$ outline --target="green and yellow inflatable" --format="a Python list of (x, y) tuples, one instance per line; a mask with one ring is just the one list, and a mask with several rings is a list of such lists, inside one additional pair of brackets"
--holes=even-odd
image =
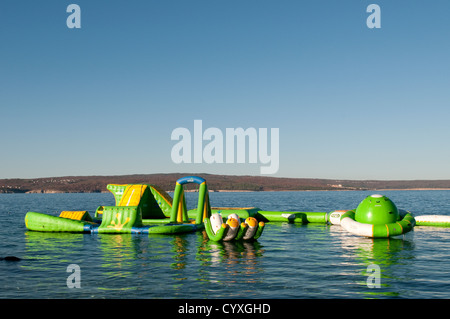
[[(116, 206), (98, 206), (93, 219), (87, 211), (79, 212), (66, 211), (56, 216), (35, 212), (28, 212), (25, 217), (25, 225), (30, 230), (48, 232), (77, 232), (108, 233), (112, 234), (121, 233), (173, 234), (197, 231), (204, 228), (202, 220), (206, 216), (210, 217), (209, 199), (205, 180), (199, 177), (183, 177), (176, 182), (175, 196), (173, 200), (168, 194), (154, 185), (146, 184), (132, 184), (126, 185), (110, 184), (106, 187), (114, 195)], [(192, 182), (200, 184), (199, 199), (199, 204), (202, 208), (198, 210), (198, 216), (194, 219), (188, 219), (186, 205), (184, 198), (184, 191), (182, 185)]]

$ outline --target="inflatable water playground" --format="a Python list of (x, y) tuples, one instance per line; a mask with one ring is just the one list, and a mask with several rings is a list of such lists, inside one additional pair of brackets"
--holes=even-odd
[[(261, 235), (265, 224), (248, 215), (243, 221), (236, 213), (225, 221), (218, 213), (212, 214), (206, 181), (202, 177), (188, 176), (177, 180), (173, 199), (164, 191), (154, 185), (146, 184), (134, 184), (124, 185), (110, 184), (106, 187), (115, 197), (115, 206), (99, 206), (92, 217), (88, 211), (64, 211), (58, 216), (35, 212), (28, 212), (25, 217), (25, 225), (31, 231), (52, 232), (106, 233), (112, 234), (125, 233), (150, 234), (176, 234), (196, 231), (206, 229), (207, 234), (211, 236), (211, 240), (251, 240), (256, 239)], [(197, 209), (188, 212), (185, 199), (184, 184), (195, 183), (199, 185), (198, 192), (198, 202)]]
[[(320, 223), (340, 226), (353, 235), (372, 238), (387, 238), (406, 234), (416, 226), (450, 227), (450, 216), (438, 215), (427, 215), (415, 217), (411, 212), (400, 209), (386, 196), (376, 194), (368, 196), (354, 209), (325, 212), (291, 212), (263, 211), (256, 207), (238, 208), (228, 207), (214, 208), (210, 206), (209, 196), (206, 180), (197, 176), (189, 176), (177, 179), (173, 197), (155, 185), (147, 184), (107, 185), (107, 189), (115, 196), (115, 206), (99, 206), (92, 217), (88, 211), (64, 211), (58, 216), (35, 212), (28, 212), (25, 217), (25, 225), (30, 231), (51, 232), (104, 233), (111, 234), (127, 233), (146, 234), (175, 234), (199, 231), (205, 231), (211, 241), (223, 241), (256, 240), (262, 235), (266, 222), (311, 223)], [(197, 208), (187, 211), (184, 186), (191, 183), (198, 184), (198, 197)]]

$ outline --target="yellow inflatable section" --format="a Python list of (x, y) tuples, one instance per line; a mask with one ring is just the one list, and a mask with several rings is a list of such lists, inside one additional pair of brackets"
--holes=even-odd
[(59, 216), (59, 217), (82, 221), (83, 220), (88, 221), (92, 221), (92, 219), (87, 211), (62, 211)]
[[(170, 216), (172, 205), (172, 199), (166, 192), (151, 184), (108, 184), (107, 189), (112, 192), (115, 198), (115, 206), (128, 207), (138, 206), (143, 219), (160, 219), (167, 218)], [(96, 213), (101, 214), (103, 209), (99, 208)]]
[(148, 186), (146, 185), (128, 185), (125, 190), (123, 195), (118, 206), (138, 206), (144, 193)]

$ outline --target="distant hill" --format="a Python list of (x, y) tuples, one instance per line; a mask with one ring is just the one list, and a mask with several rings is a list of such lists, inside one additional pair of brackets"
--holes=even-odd
[[(203, 176), (207, 181), (209, 191), (294, 191), (317, 190), (370, 190), (393, 189), (450, 189), (450, 180), (388, 180), (384, 181), (376, 180), (347, 180), (269, 177), (259, 176), (241, 176), (183, 173), (174, 173), (172, 174), (154, 174), (111, 176), (73, 176), (27, 179), (0, 179), (0, 193), (83, 193), (106, 192), (106, 184), (112, 184), (145, 183), (157, 185), (167, 191), (174, 191), (176, 180), (181, 177), (191, 175)], [(197, 185), (187, 185), (187, 188), (196, 189)]]

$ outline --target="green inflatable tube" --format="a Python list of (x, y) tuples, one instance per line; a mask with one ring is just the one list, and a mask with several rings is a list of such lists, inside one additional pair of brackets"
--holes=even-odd
[(93, 223), (86, 221), (76, 220), (49, 215), (41, 213), (33, 212), (28, 212), (25, 217), (25, 224), (27, 229), (35, 231), (52, 232), (90, 232), (92, 228)]
[(270, 222), (281, 222), (300, 223), (304, 224), (311, 223), (327, 223), (327, 212), (288, 212), (266, 211), (258, 211), (262, 216)]
[(188, 224), (179, 224), (181, 225), (173, 224), (168, 224), (164, 225), (157, 225), (149, 227), (147, 231), (150, 234), (172, 234), (183, 233), (192, 232), (201, 229), (202, 225)]
[(214, 234), (211, 223), (208, 217), (204, 219), (204, 224), (205, 230), (210, 240), (217, 241), (218, 241), (222, 240), (225, 236), (227, 228), (226, 224), (222, 224), (222, 227), (218, 230), (216, 234)]
[(258, 224), (258, 228), (253, 238), (255, 240), (257, 240), (261, 235), (265, 226), (265, 223), (263, 222), (259, 222)]
[(241, 240), (244, 236), (248, 227), (248, 225), (244, 222), (240, 224), (238, 233), (235, 238), (235, 240)]

